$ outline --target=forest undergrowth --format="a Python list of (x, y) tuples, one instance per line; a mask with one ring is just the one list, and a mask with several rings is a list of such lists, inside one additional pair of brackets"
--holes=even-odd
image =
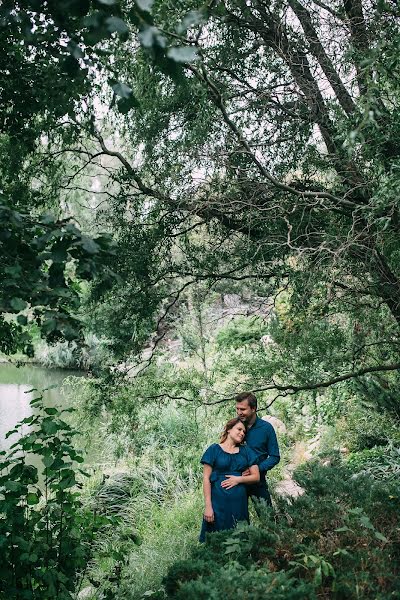
[[(251, 506), (252, 524), (239, 527), (236, 531), (211, 535), (204, 546), (197, 542), (202, 511), (200, 455), (205, 446), (217, 438), (221, 425), (232, 410), (232, 406), (195, 413), (191, 406), (167, 405), (126, 409), (133, 390), (127, 387), (119, 400), (115, 394), (115, 406), (125, 407), (119, 415), (117, 409), (103, 431), (123, 431), (122, 439), (113, 434), (108, 437), (107, 453), (116, 457), (113, 463), (94, 476), (91, 490), (85, 485), (86, 501), (100, 500), (105, 512), (120, 511), (120, 523), (109, 539), (103, 538), (90, 566), (86, 589), (89, 598), (128, 598), (134, 600), (149, 598), (259, 599), (274, 595), (279, 598), (367, 598), (384, 600), (399, 597), (400, 566), (398, 516), (400, 492), (398, 478), (399, 453), (395, 419), (377, 417), (373, 424), (365, 418), (365, 411), (351, 407), (352, 419), (337, 419), (336, 427), (318, 422), (311, 409), (296, 411), (286, 403), (278, 404), (274, 412), (288, 423), (288, 432), (279, 436), (283, 461), (271, 472), (270, 483), (274, 504), (273, 509), (257, 512)], [(299, 464), (291, 477), (305, 490), (304, 495), (294, 499), (279, 496), (277, 489), (293, 460)], [(90, 384), (81, 382), (88, 390), (80, 395), (80, 415), (94, 407)], [(377, 436), (384, 436), (380, 446), (375, 445)], [(128, 435), (129, 426), (135, 431), (134, 438)], [(126, 424), (129, 412), (132, 422)], [(310, 442), (314, 449), (310, 458)]]
[[(77, 600), (214, 599), (250, 600), (306, 598), (399, 599), (400, 569), (399, 486), (400, 440), (397, 414), (363, 404), (350, 387), (318, 394), (277, 399), (268, 412), (283, 422), (278, 434), (282, 460), (268, 475), (274, 508), (257, 510), (251, 505), (251, 526), (241, 524), (236, 530), (211, 535), (203, 546), (197, 542), (203, 510), (200, 456), (206, 447), (217, 440), (223, 425), (235, 412), (234, 402), (204, 407), (195, 402), (164, 399), (147, 403), (141, 399), (162, 387), (177, 395), (191, 378), (192, 383), (204, 376), (199, 361), (186, 354), (177, 366), (165, 351), (139, 380), (112, 379), (110, 383), (96, 376), (69, 378), (65, 384), (65, 405), (73, 405), (75, 411), (66, 413), (64, 422), (56, 409), (43, 407), (43, 435), (49, 449), (44, 451), (44, 468), (53, 473), (56, 495), (44, 498), (31, 471), (4, 460), (4, 481), (10, 480), (4, 507), (11, 520), (3, 522), (2, 544), (6, 544), (10, 564), (15, 562), (9, 535), (19, 537), (20, 518), (11, 518), (19, 502), (26, 522), (34, 532), (36, 523), (46, 522), (50, 502), (55, 525), (53, 547), (48, 550), (50, 562), (43, 564), (32, 543), (21, 555), (26, 564), (38, 564), (42, 572), (41, 580), (26, 581), (22, 596), (11, 585), (1, 590), (0, 598), (52, 599), (59, 591), (51, 585), (63, 586), (64, 597)], [(249, 332), (241, 318), (239, 331), (230, 323), (228, 331), (209, 347), (209, 377), (220, 382), (221, 389), (229, 387), (237, 376), (244, 378), (247, 368), (263, 370), (263, 361), (257, 341), (245, 346), (247, 355), (240, 375), (238, 359), (244, 356), (240, 335), (255, 336), (253, 320)], [(89, 451), (90, 458), (82, 473), (73, 473), (71, 463), (60, 457), (59, 430)], [(63, 546), (63, 512), (66, 507), (75, 547), (82, 550), (73, 563), (65, 559), (65, 565), (57, 566), (57, 546)], [(288, 474), (305, 493), (294, 499), (279, 494), (280, 484)], [(36, 433), (24, 441), (25, 455), (37, 451)], [(73, 462), (84, 460), (68, 445)], [(46, 539), (35, 534), (45, 550)], [(268, 397), (259, 396), (261, 409)], [(233, 338), (235, 348), (228, 346)]]

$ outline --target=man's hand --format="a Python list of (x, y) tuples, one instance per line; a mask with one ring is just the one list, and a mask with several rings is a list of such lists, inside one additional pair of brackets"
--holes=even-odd
[(251, 475), (250, 469), (249, 468), (247, 469), (246, 470), (242, 472), (242, 476), (245, 477)]
[(226, 476), (227, 479), (221, 482), (221, 486), (225, 489), (230, 489), (235, 486), (241, 483), (241, 476), (227, 475)]
[(204, 518), (206, 522), (213, 523), (214, 521), (214, 512), (212, 508), (213, 507), (206, 507), (204, 513)]

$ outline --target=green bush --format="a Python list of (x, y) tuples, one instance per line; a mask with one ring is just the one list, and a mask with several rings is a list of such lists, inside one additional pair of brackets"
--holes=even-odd
[(376, 447), (371, 449), (367, 449), (350, 454), (347, 460), (347, 465), (357, 473), (365, 473), (376, 479), (391, 480), (396, 481), (400, 480), (400, 448), (396, 447), (391, 444), (385, 447)]
[(249, 317), (240, 316), (231, 320), (228, 324), (221, 328), (216, 336), (216, 344), (219, 349), (230, 348), (240, 348), (244, 345), (251, 343), (260, 342), (263, 335), (267, 334), (268, 330), (268, 327), (263, 319), (257, 316)]
[(297, 469), (295, 479), (307, 492), (290, 504), (284, 499), (277, 500), (275, 509), (266, 509), (256, 525), (241, 524), (234, 530), (209, 535), (205, 544), (196, 547), (189, 558), (172, 566), (164, 580), (165, 595), (171, 599), (188, 600), (233, 598), (255, 600), (271, 596), (283, 599), (304, 598), (362, 599), (381, 600), (397, 597), (400, 583), (400, 563), (398, 518), (400, 489), (398, 482), (378, 483), (364, 475), (354, 478), (353, 471), (334, 456), (322, 463), (310, 462)]
[(370, 408), (368, 409), (352, 401), (349, 406), (345, 418), (341, 419), (337, 424), (338, 435), (343, 445), (347, 447), (350, 451), (357, 451), (374, 448), (376, 446), (385, 446), (392, 441), (395, 443), (400, 443), (400, 438), (399, 421), (391, 413), (383, 411), (378, 412)]
[[(15, 434), (19, 437), (8, 453), (1, 451), (0, 472), (0, 597), (9, 600), (36, 600), (71, 599), (81, 575), (85, 570), (91, 551), (94, 534), (107, 523), (107, 519), (99, 517), (83, 508), (77, 488), (77, 464), (83, 463), (83, 458), (71, 443), (77, 432), (62, 417), (66, 411), (44, 407), (42, 396), (38, 396), (30, 402), (33, 414), (22, 421), (7, 436)], [(44, 469), (41, 473), (31, 464), (33, 456), (40, 457)], [(22, 435), (24, 426), (30, 427), (28, 433)], [(40, 475), (44, 484), (38, 484)]]

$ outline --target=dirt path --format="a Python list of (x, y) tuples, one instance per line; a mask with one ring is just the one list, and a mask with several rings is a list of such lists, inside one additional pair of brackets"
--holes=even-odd
[(293, 472), (298, 466), (311, 459), (315, 451), (319, 447), (320, 439), (319, 433), (315, 438), (307, 442), (301, 441), (296, 442), (293, 450), (291, 462), (286, 467), (284, 471), (284, 478), (277, 485), (275, 489), (276, 493), (280, 496), (295, 498), (305, 493), (304, 489), (293, 480)]

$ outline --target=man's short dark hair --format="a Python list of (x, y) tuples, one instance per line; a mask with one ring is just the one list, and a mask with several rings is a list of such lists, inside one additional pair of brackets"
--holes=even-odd
[(243, 392), (235, 396), (235, 399), (236, 403), (241, 402), (247, 400), (249, 405), (251, 409), (257, 409), (257, 399), (253, 393), (249, 392)]

